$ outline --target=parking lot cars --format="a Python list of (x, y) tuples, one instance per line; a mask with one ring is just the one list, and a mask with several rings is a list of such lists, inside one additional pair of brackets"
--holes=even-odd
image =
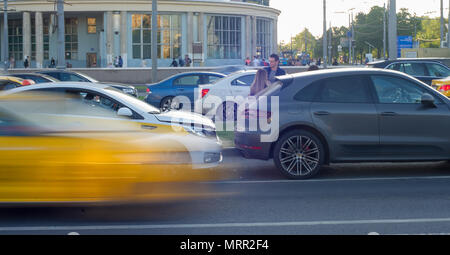
[(114, 82), (100, 82), (93, 78), (79, 72), (60, 70), (49, 70), (47, 71), (41, 71), (37, 73), (39, 73), (47, 75), (55, 78), (60, 81), (61, 81), (84, 82), (106, 84), (110, 86), (118, 89), (124, 92), (133, 96), (137, 97), (137, 89), (133, 86), (125, 84), (122, 84)]
[(35, 84), (34, 81), (17, 77), (11, 76), (0, 76), (0, 90), (8, 90), (13, 88)]
[(34, 81), (36, 84), (43, 83), (54, 82), (58, 82), (59, 80), (51, 76), (43, 74), (33, 73), (13, 73), (15, 74), (11, 74), (11, 76)]
[[(246, 71), (239, 71), (231, 74), (226, 77), (211, 84), (203, 85), (199, 86), (198, 93), (202, 93), (197, 97), (203, 99), (202, 109), (196, 109), (197, 112), (201, 112), (205, 114), (210, 113), (207, 115), (214, 115), (219, 118), (232, 119), (236, 112), (236, 103), (233, 101), (229, 102), (227, 97), (234, 97), (241, 96), (245, 98), (250, 94), (250, 87), (254, 80), (257, 70), (248, 70)], [(209, 100), (209, 97), (214, 97), (220, 100), (220, 104), (214, 100)]]
[[(278, 169), (289, 178), (298, 179), (309, 178), (318, 173), (322, 165), (337, 162), (356, 162), (379, 161), (385, 162), (406, 161), (437, 161), (450, 159), (450, 135), (439, 127), (450, 127), (450, 99), (411, 76), (395, 71), (363, 68), (357, 69), (323, 70), (279, 77), (280, 81), (264, 91), (261, 96), (279, 96), (279, 112), (262, 111), (254, 104), (240, 114), (248, 120), (262, 118), (273, 119), (278, 113), (279, 127), (275, 126), (277, 136), (274, 142), (261, 142), (261, 135), (266, 133), (260, 130), (256, 131), (244, 130), (236, 132), (235, 145), (248, 157), (267, 159), (272, 157)], [(266, 100), (260, 96), (258, 100)]]
[(147, 95), (145, 99), (146, 102), (156, 107), (161, 109), (163, 111), (167, 111), (171, 109), (173, 98), (177, 96), (184, 96), (190, 99), (191, 105), (191, 109), (193, 109), (194, 97), (195, 89), (197, 89), (199, 85), (212, 83), (226, 76), (220, 73), (210, 72), (188, 72), (174, 75), (160, 82), (153, 84), (149, 84), (147, 90)]
[(430, 86), (433, 79), (441, 79), (450, 76), (450, 69), (440, 61), (429, 59), (398, 59), (396, 60), (386, 60), (369, 63), (367, 65), (368, 67), (379, 68), (394, 70), (402, 72), (410, 75), (424, 82)]
[(450, 77), (446, 77), (448, 78), (432, 80), (431, 86), (444, 95), (448, 97), (450, 97)]
[[(136, 98), (123, 93), (116, 89), (104, 84), (65, 82), (59, 82), (50, 87), (46, 84), (41, 84), (13, 89), (3, 93), (3, 95), (26, 94), (31, 92), (50, 93), (56, 95), (62, 95), (67, 99), (63, 105), (48, 106), (44, 109), (35, 107), (33, 116), (38, 119), (41, 115), (48, 119), (46, 128), (51, 129), (61, 124), (65, 131), (69, 131), (62, 120), (72, 123), (77, 123), (73, 130), (78, 130), (91, 121), (99, 122), (98, 130), (104, 130), (109, 126), (114, 127), (119, 120), (124, 120), (136, 126), (139, 130), (143, 130), (150, 134), (166, 135), (170, 139), (179, 139), (189, 154), (185, 159), (194, 168), (207, 168), (216, 166), (222, 161), (221, 150), (221, 143), (216, 134), (215, 127), (211, 120), (198, 114), (185, 112), (172, 112), (162, 113), (154, 107)], [(72, 107), (72, 102), (80, 106), (80, 101), (84, 107), (81, 112), (79, 107)], [(89, 109), (99, 109), (103, 110), (101, 115), (96, 115), (98, 111), (89, 111)], [(17, 104), (16, 108), (23, 107)], [(54, 120), (51, 116), (56, 116)]]
[[(200, 185), (197, 181), (212, 181), (219, 177), (215, 171), (196, 170), (191, 168), (191, 162), (183, 160), (189, 153), (180, 142), (184, 137), (168, 139), (163, 134), (151, 135), (119, 119), (105, 121), (101, 118), (86, 118), (82, 126), (80, 120), (67, 118), (64, 114), (36, 116), (36, 107), (41, 113), (46, 109), (50, 109), (59, 104), (63, 109), (67, 102), (66, 96), (59, 97), (54, 94), (36, 94), (16, 95), (0, 97), (0, 142), (2, 146), (0, 157), (0, 205), (15, 205), (23, 203), (43, 204), (54, 203), (69, 205), (92, 203), (127, 203), (180, 200), (212, 195), (212, 190), (207, 186)], [(102, 108), (88, 109), (93, 116), (104, 114)], [(71, 102), (71, 107), (83, 110), (85, 105), (81, 102)]]

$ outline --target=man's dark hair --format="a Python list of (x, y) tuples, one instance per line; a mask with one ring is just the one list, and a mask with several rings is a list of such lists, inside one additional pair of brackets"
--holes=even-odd
[(274, 58), (276, 60), (274, 61), (279, 61), (279, 56), (276, 54), (272, 54), (271, 53), (270, 58)]
[(308, 69), (307, 71), (310, 71), (319, 70), (319, 67), (316, 65), (311, 65)]

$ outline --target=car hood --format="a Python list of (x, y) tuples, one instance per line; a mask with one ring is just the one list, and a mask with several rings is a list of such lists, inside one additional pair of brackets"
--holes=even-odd
[(214, 124), (211, 120), (204, 116), (196, 113), (194, 113), (183, 111), (177, 111), (171, 110), (173, 111), (166, 112), (159, 114), (155, 114), (155, 116), (159, 121), (166, 122), (180, 123), (181, 122), (185, 124), (189, 124), (202, 125), (202, 126), (215, 129), (215, 125)]

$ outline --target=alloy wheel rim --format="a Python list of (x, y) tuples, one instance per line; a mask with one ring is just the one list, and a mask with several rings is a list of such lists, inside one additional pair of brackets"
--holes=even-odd
[(310, 138), (305, 136), (292, 136), (285, 141), (282, 145), (279, 153), (279, 157), (282, 169), (292, 175), (299, 176), (306, 175), (310, 173), (318, 166), (320, 158), (320, 153), (318, 145)]
[(171, 109), (172, 99), (169, 99), (165, 100), (162, 106), (162, 110), (163, 112), (167, 111)]

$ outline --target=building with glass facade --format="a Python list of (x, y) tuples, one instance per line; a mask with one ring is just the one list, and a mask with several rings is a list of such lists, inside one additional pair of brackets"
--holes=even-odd
[[(157, 55), (159, 66), (169, 66), (173, 59), (189, 55), (194, 61), (196, 66), (211, 66), (237, 64), (242, 64), (245, 58), (257, 55), (266, 58), (272, 53), (277, 51), (277, 21), (280, 11), (270, 7), (268, 0), (158, 0)], [(65, 60), (73, 67), (107, 67), (118, 56), (122, 57), (124, 67), (134, 67), (151, 66), (152, 50), (151, 31), (152, 5), (151, 0), (65, 0)], [(9, 2), (9, 8), (16, 10), (8, 14), (8, 56), (15, 59), (15, 67), (23, 67), (24, 57), (31, 56), (31, 67), (47, 67), (53, 57), (57, 62), (57, 27), (56, 6), (54, 2), (45, 0), (17, 0)], [(4, 36), (2, 30), (0, 36)]]

